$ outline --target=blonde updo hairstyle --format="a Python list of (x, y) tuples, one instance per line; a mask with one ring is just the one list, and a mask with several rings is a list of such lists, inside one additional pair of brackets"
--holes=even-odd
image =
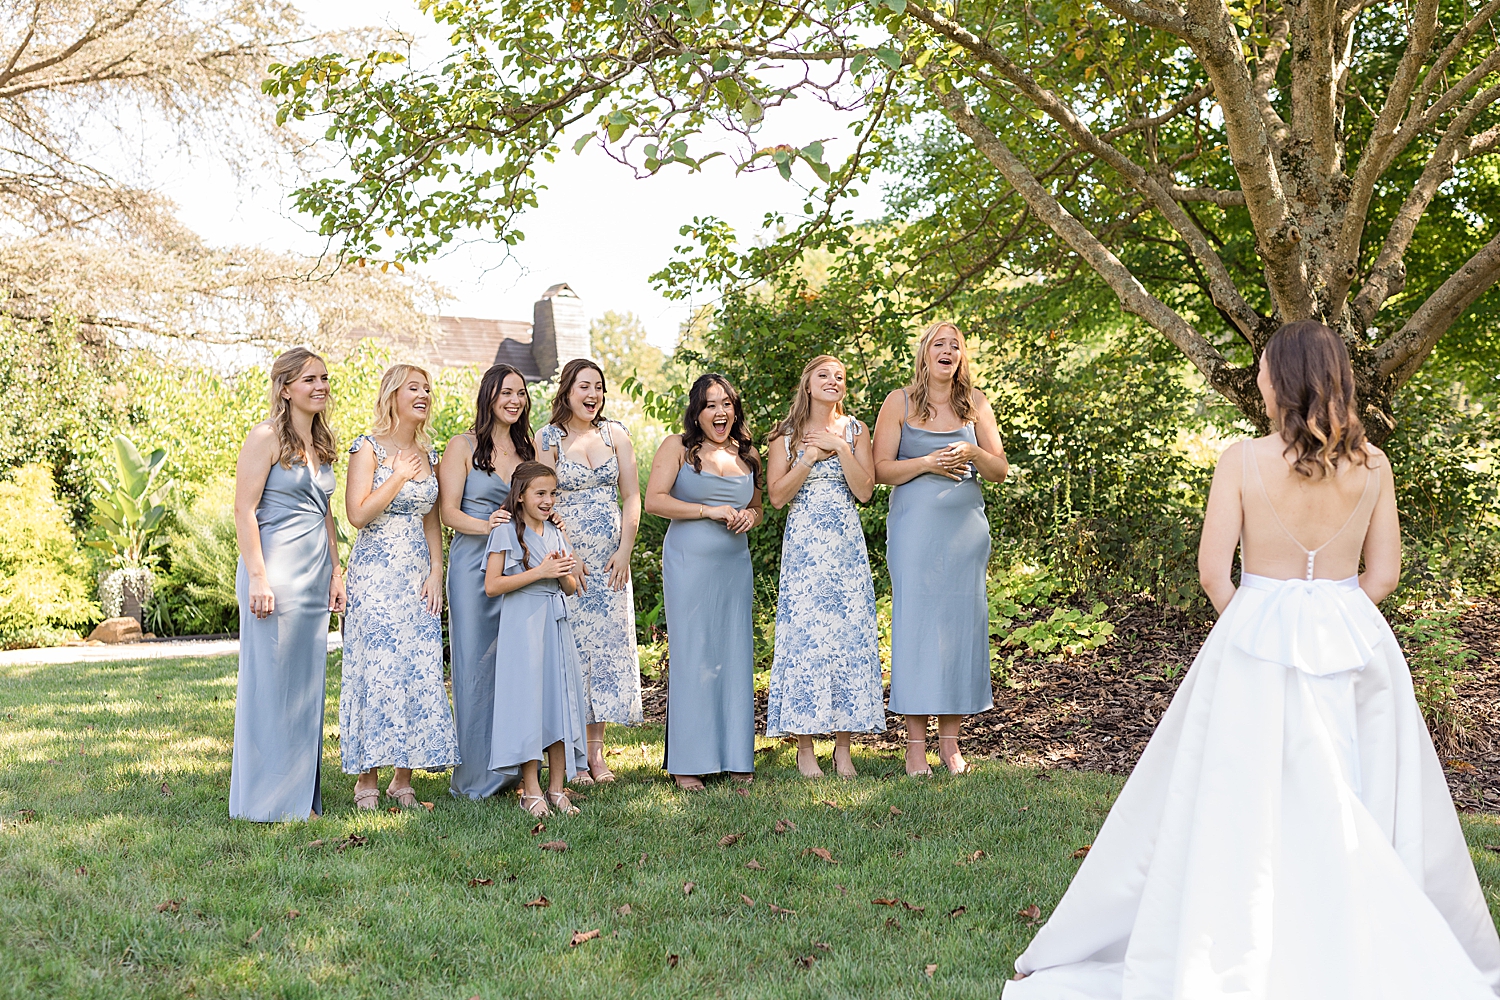
[[(431, 385), (431, 378), (426, 370), (416, 365), (402, 363), (391, 366), (382, 376), (374, 409), (373, 435), (377, 437), (393, 432), (398, 422), (395, 406), (395, 395), (414, 373)], [(430, 404), (427, 414), (413, 432), (416, 444), (424, 450), (431, 450), (432, 444), (429, 429), (433, 409)]]

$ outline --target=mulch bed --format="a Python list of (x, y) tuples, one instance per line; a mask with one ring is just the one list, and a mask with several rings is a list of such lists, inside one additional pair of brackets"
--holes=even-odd
[[(1034, 768), (1128, 773), (1135, 764), (1213, 623), (1207, 618), (1173, 609), (1141, 604), (1113, 609), (1107, 617), (1116, 625), (1116, 637), (1105, 647), (1055, 659), (1027, 656), (1014, 660), (1004, 681), (995, 681), (993, 709), (969, 719), (965, 727), (963, 745), (966, 756), (995, 758)], [(1455, 803), (1463, 810), (1500, 811), (1500, 603), (1482, 602), (1470, 607), (1459, 623), (1464, 642), (1476, 653), (1455, 689), (1461, 731), (1439, 748)], [(904, 722), (900, 716), (888, 715), (886, 733), (854, 737), (862, 744), (887, 748), (899, 757), (904, 750)], [(642, 692), (647, 721), (660, 722), (665, 718), (666, 684), (663, 676)], [(764, 732), (765, 695), (757, 695), (757, 731)]]

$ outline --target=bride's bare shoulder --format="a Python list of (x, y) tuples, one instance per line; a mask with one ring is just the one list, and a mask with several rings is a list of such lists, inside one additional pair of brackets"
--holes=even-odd
[(1391, 462), (1384, 452), (1373, 444), (1367, 441), (1364, 445), (1364, 462), (1367, 468), (1377, 470), (1388, 470), (1391, 466)]

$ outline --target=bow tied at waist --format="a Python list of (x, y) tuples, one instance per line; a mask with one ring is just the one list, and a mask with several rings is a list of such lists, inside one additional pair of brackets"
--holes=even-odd
[(1358, 586), (1357, 577), (1344, 580), (1278, 580), (1243, 573), (1239, 598), (1240, 607), (1232, 634), (1232, 644), (1257, 659), (1293, 668), (1314, 676), (1325, 676), (1344, 671), (1363, 669), (1373, 657), (1381, 636), (1378, 612)]

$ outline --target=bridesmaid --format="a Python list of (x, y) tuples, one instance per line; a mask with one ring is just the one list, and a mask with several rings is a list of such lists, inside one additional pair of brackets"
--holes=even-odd
[(784, 531), (774, 657), (769, 688), (766, 736), (797, 735), (797, 769), (806, 778), (823, 777), (814, 752), (812, 734), (834, 733), (834, 771), (843, 778), (856, 777), (849, 746), (851, 731), (883, 731), (885, 718), (874, 592), (865, 540), (855, 501), (868, 502), (873, 492), (873, 459), (868, 429), (842, 409), (846, 391), (846, 368), (835, 358), (824, 354), (807, 362), (788, 416), (777, 426), (769, 443), (767, 492), (774, 507), (791, 505)]
[(484, 582), (487, 544), (491, 529), (511, 519), (509, 510), (502, 509), (510, 490), (509, 480), (518, 465), (537, 457), (530, 431), (530, 401), (524, 376), (510, 364), (497, 364), (486, 371), (480, 383), (472, 429), (454, 437), (445, 448), (438, 470), (440, 520), (455, 532), (450, 544), (447, 574), (453, 711), (461, 763), (454, 768), (449, 794), (478, 800), (500, 791), (511, 779), (486, 767), (490, 751), (500, 599), (485, 597)]
[(582, 665), (587, 704), (588, 773), (579, 776), (579, 784), (615, 781), (602, 752), (607, 722), (637, 725), (643, 720), (630, 559), (640, 521), (641, 503), (637, 466), (631, 441), (623, 425), (602, 417), (607, 385), (601, 368), (589, 359), (574, 359), (563, 367), (549, 422), (539, 433), (540, 461), (557, 471), (559, 490), (557, 508), (580, 563), (580, 591), (570, 603), (569, 617)]
[(907, 715), (906, 773), (930, 774), (925, 747), (928, 715), (938, 715), (939, 758), (954, 775), (968, 770), (958, 745), (962, 717), (992, 707), (986, 571), (991, 539), (977, 475), (997, 484), (1005, 479), (1009, 468), (991, 407), (983, 392), (973, 388), (962, 334), (954, 324), (940, 321), (928, 327), (917, 344), (912, 384), (887, 396), (877, 419), (874, 444), (875, 481), (893, 486), (887, 525), (887, 556), (893, 591), (890, 711)]
[(349, 560), (349, 608), (346, 620), (340, 711), (342, 761), (345, 772), (358, 775), (354, 795), (357, 808), (374, 809), (379, 798), (378, 769), (383, 765), (395, 768), (387, 794), (406, 809), (420, 804), (411, 786), (412, 769), (444, 770), (460, 762), (443, 674), (441, 622), (442, 580), (441, 528), (435, 507), (439, 492), (428, 430), (432, 390), (425, 370), (400, 363), (385, 372), (378, 391), (373, 432), (354, 441), (346, 491), (347, 519), (359, 530)]
[(682, 434), (667, 437), (655, 454), (647, 488), (646, 511), (672, 521), (663, 544), (663, 582), (669, 646), (669, 689), (664, 767), (682, 790), (702, 791), (701, 776), (726, 772), (747, 785), (754, 777), (754, 734), (752, 568), (745, 533), (763, 521), (759, 486), (760, 460), (747, 429), (739, 396), (724, 375), (711, 373), (700, 376), (690, 390)]
[(322, 748), (329, 612), (343, 612), (345, 596), (330, 501), (335, 485), (336, 440), (328, 422), (329, 374), (322, 359), (302, 347), (278, 355), (271, 367), (268, 417), (251, 429), (240, 452), (236, 468), (235, 521), (240, 558), (236, 575), (241, 635), (229, 801), (230, 817), (265, 822), (311, 818), (322, 814), (320, 771)]

